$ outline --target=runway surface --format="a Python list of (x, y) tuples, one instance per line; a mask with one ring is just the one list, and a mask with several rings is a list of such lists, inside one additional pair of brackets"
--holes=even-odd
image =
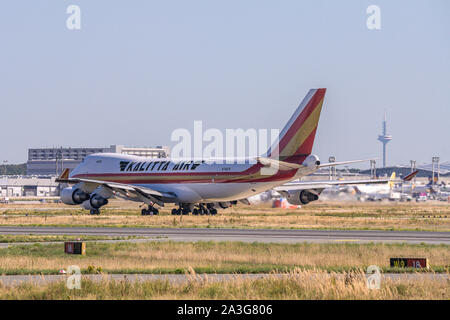
[(196, 241), (233, 241), (256, 242), (292, 243), (305, 242), (346, 242), (355, 243), (382, 242), (386, 243), (390, 242), (409, 243), (445, 244), (450, 245), (450, 232), (400, 231), (337, 230), (305, 230), (271, 229), (234, 229), (184, 228), (143, 228), (109, 227), (54, 227), (0, 226), (0, 234), (31, 235), (81, 235), (122, 236), (130, 236), (151, 237), (155, 240)]
[[(173, 284), (183, 284), (192, 281), (210, 282), (240, 280), (253, 280), (269, 278), (274, 279), (294, 279), (298, 276), (294, 274), (208, 274), (189, 275), (179, 274), (170, 274), (166, 275), (156, 274), (110, 274), (106, 275), (82, 275), (82, 279), (88, 279), (94, 281), (108, 280), (136, 282), (139, 281), (168, 281)], [(0, 277), (0, 283), (5, 286), (15, 286), (24, 283), (32, 283), (40, 285), (58, 281), (67, 281), (68, 275), (4, 275)], [(439, 274), (416, 273), (412, 274), (381, 274), (381, 280), (389, 279), (393, 281), (424, 281), (450, 281), (450, 276), (447, 274)], [(341, 278), (346, 276), (343, 274), (334, 274), (333, 277)], [(318, 275), (311, 273), (311, 278)]]

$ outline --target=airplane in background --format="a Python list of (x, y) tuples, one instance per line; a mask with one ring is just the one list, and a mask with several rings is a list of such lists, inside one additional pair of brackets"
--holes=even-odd
[(309, 203), (309, 202), (318, 200), (320, 195), (324, 189), (346, 186), (352, 186), (359, 195), (363, 195), (369, 197), (380, 197), (385, 194), (390, 194), (395, 183), (411, 181), (418, 172), (419, 171), (415, 171), (400, 180), (395, 180), (395, 173), (393, 173), (389, 179), (370, 179), (348, 180), (337, 180), (315, 181), (292, 181), (272, 189), (286, 198), (289, 203), (293, 205), (304, 205)]
[[(400, 200), (404, 199), (408, 200), (412, 200), (412, 197), (408, 194), (404, 192), (400, 192), (396, 187), (398, 183), (395, 178), (395, 172), (393, 172), (390, 178), (387, 183), (379, 185), (355, 185), (354, 188), (358, 195), (359, 199), (363, 201), (367, 200), (372, 201), (380, 201), (384, 199), (395, 200)], [(417, 170), (404, 177), (400, 182), (401, 185), (405, 182), (410, 182), (418, 172)]]
[(408, 193), (411, 194), (434, 194), (438, 192), (440, 188), (441, 187), (437, 184), (433, 185), (430, 178), (430, 182), (426, 184), (411, 183), (409, 184), (403, 184), (399, 186), (395, 186), (394, 189), (395, 191)]
[[(167, 203), (174, 203), (180, 207), (172, 209), (172, 214), (216, 214), (218, 208), (225, 208), (239, 201), (246, 203), (248, 197), (281, 185), (287, 182), (310, 174), (324, 167), (366, 161), (359, 160), (321, 164), (319, 158), (311, 153), (326, 90), (322, 89), (311, 89), (302, 101), (280, 134), (278, 142), (262, 156), (240, 163), (229, 164), (224, 161), (199, 160), (152, 159), (128, 155), (100, 153), (87, 156), (80, 165), (70, 172), (66, 169), (56, 181), (73, 185), (62, 190), (60, 198), (63, 203), (70, 205), (80, 205), (92, 214), (100, 214), (100, 208), (108, 203), (109, 198), (118, 197), (146, 204), (148, 208), (141, 211), (143, 215), (159, 213), (155, 205), (162, 206)], [(315, 198), (314, 194), (306, 191), (298, 195), (300, 200)], [(273, 169), (273, 174), (262, 173), (262, 169)]]

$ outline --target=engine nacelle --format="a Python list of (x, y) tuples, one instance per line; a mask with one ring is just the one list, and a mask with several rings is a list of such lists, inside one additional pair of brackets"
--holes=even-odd
[(108, 204), (108, 199), (112, 197), (113, 195), (112, 191), (108, 189), (102, 187), (98, 187), (90, 194), (90, 198), (82, 203), (82, 207), (87, 210), (98, 209), (103, 206), (107, 204)]
[(317, 201), (319, 197), (320, 196), (311, 190), (300, 190), (302, 191), (289, 192), (287, 198), (287, 200), (290, 204), (295, 205), (305, 205), (312, 201)]
[(320, 165), (321, 162), (320, 161), (319, 157), (316, 155), (311, 154), (304, 160), (303, 165), (307, 166), (308, 167), (314, 168)]
[(300, 192), (299, 199), (302, 204), (308, 204), (309, 202), (316, 201), (320, 198), (319, 197), (316, 193), (314, 193), (308, 190), (303, 190)]
[(83, 209), (90, 210), (94, 209), (98, 209), (103, 206), (107, 204), (108, 204), (108, 200), (98, 195), (92, 195), (89, 200), (84, 201), (81, 205)]
[(228, 208), (231, 204), (231, 202), (219, 202), (218, 204), (220, 208), (224, 209)]
[(60, 198), (63, 203), (69, 205), (75, 205), (80, 204), (87, 200), (89, 200), (90, 196), (89, 194), (77, 188), (71, 187), (67, 187), (69, 188), (65, 188), (61, 191)]
[(96, 209), (97, 209), (107, 204), (108, 204), (108, 200), (105, 198), (99, 195), (96, 194), (92, 196), (89, 201), (91, 206)]
[(94, 209), (91, 205), (89, 200), (85, 200), (87, 201), (84, 201), (81, 205), (82, 208), (86, 210), (90, 210)]

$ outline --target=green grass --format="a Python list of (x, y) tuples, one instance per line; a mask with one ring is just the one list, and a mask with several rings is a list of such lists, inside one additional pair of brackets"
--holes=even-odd
[(115, 200), (102, 210), (101, 216), (91, 217), (85, 210), (75, 207), (56, 205), (19, 205), (15, 207), (7, 206), (0, 208), (0, 224), (15, 226), (47, 226), (51, 225), (59, 227), (106, 227), (129, 228), (141, 227), (150, 228), (220, 228), (283, 229), (352, 230), (384, 230), (407, 231), (450, 231), (449, 226), (450, 206), (433, 203), (424, 205), (410, 204), (340, 204), (314, 203), (299, 210), (286, 210), (274, 209), (267, 206), (240, 206), (221, 211), (216, 217), (171, 216), (169, 207), (161, 210), (159, 217), (141, 217), (138, 209), (131, 206), (127, 203)]
[[(106, 243), (87, 243), (86, 255), (68, 255), (64, 253), (62, 244), (48, 244), (16, 245), (0, 249), (0, 260), (8, 258), (11, 262), (0, 266), (0, 274), (11, 275), (44, 274), (57, 274), (60, 268), (75, 264), (80, 266), (83, 273), (95, 273), (99, 272), (114, 274), (183, 274), (192, 269), (197, 273), (213, 274), (218, 273), (286, 273), (296, 269), (311, 270), (316, 269), (328, 272), (348, 272), (367, 267), (372, 264), (377, 264), (385, 273), (416, 272), (425, 272), (448, 273), (450, 247), (446, 245), (416, 244), (385, 244), (327, 243), (321, 244), (305, 243), (287, 244), (201, 241), (184, 243), (169, 241), (162, 242), (150, 242), (132, 243), (128, 242)], [(406, 255), (430, 257), (430, 269), (389, 268), (389, 257), (401, 257)], [(39, 258), (49, 262), (50, 268), (39, 266)], [(293, 260), (286, 258), (294, 255), (301, 257)], [(217, 257), (221, 257), (222, 261), (217, 261)], [(21, 261), (29, 261), (21, 265)], [(330, 256), (332, 262), (327, 261)]]
[[(166, 274), (186, 274), (192, 270), (198, 274), (280, 274), (289, 273), (298, 270), (310, 271), (318, 270), (330, 273), (337, 273), (354, 272), (361, 269), (357, 267), (326, 267), (304, 266), (261, 265), (256, 267), (248, 266), (222, 267), (217, 268), (211, 267), (179, 268), (166, 268), (144, 269), (133, 268), (119, 269), (110, 269), (99, 266), (94, 266), (86, 268), (80, 269), (82, 274), (153, 274), (157, 275)], [(449, 267), (433, 267), (428, 269), (400, 268), (380, 267), (381, 273), (397, 274), (420, 273), (450, 273)], [(0, 269), (0, 275), (55, 275), (59, 274), (59, 270), (49, 269)]]
[(81, 280), (81, 289), (68, 290), (65, 280), (44, 284), (39, 284), (26, 283), (10, 287), (3, 287), (0, 283), (0, 299), (53, 300), (96, 299), (187, 299), (191, 300), (212, 299), (242, 299), (246, 300), (271, 299), (381, 299), (448, 299), (450, 294), (448, 285), (441, 281), (423, 281), (411, 282), (406, 280), (398, 281), (383, 280), (380, 290), (371, 290), (367, 288), (365, 277), (362, 272), (355, 273), (354, 277), (350, 274), (340, 278), (322, 273), (312, 277), (312, 273), (308, 272), (297, 271), (282, 278), (271, 277), (263, 279), (238, 279), (217, 282), (192, 279), (184, 283), (172, 283), (167, 280), (133, 281), (125, 280), (102, 280), (98, 281), (86, 279)]

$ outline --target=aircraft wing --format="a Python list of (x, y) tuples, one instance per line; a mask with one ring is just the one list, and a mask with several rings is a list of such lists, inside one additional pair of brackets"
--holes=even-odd
[(384, 184), (390, 181), (390, 179), (367, 179), (363, 180), (338, 180), (316, 181), (306, 181), (290, 182), (278, 187), (276, 187), (272, 190), (279, 191), (291, 191), (311, 189), (323, 189), (338, 185), (347, 185), (370, 184)]
[(401, 182), (410, 181), (419, 171), (414, 171), (406, 176), (400, 180), (396, 180), (391, 178), (383, 179), (370, 179), (348, 180), (337, 180), (315, 181), (302, 181), (290, 182), (278, 187), (276, 187), (272, 190), (279, 191), (290, 191), (310, 189), (323, 189), (338, 185), (350, 185), (373, 184), (383, 184), (391, 182)]
[(68, 178), (68, 168), (54, 181), (62, 183), (67, 183), (71, 184), (84, 183), (92, 186), (97, 187), (101, 186), (114, 193), (115, 195), (134, 200), (137, 199), (143, 202), (147, 203), (151, 202), (156, 203), (161, 206), (164, 206), (164, 200), (172, 200), (176, 198), (175, 194), (167, 193), (163, 193), (146, 187), (138, 186), (127, 184), (97, 180), (81, 178)]
[(333, 162), (322, 164), (321, 164), (317, 167), (321, 168), (333, 166), (349, 164), (356, 163), (365, 162), (373, 160), (374, 159), (366, 159), (362, 160), (354, 160), (338, 162)]
[[(278, 168), (281, 170), (288, 170), (297, 169), (305, 167), (304, 165), (300, 164), (292, 163), (273, 159), (264, 157), (257, 157), (257, 161), (266, 166), (275, 166), (273, 167)], [(356, 160), (337, 162), (333, 162), (324, 164), (320, 164), (316, 167), (318, 168), (322, 168), (326, 167), (342, 165), (362, 162), (366, 162), (371, 160), (373, 159), (366, 159), (362, 160)]]

